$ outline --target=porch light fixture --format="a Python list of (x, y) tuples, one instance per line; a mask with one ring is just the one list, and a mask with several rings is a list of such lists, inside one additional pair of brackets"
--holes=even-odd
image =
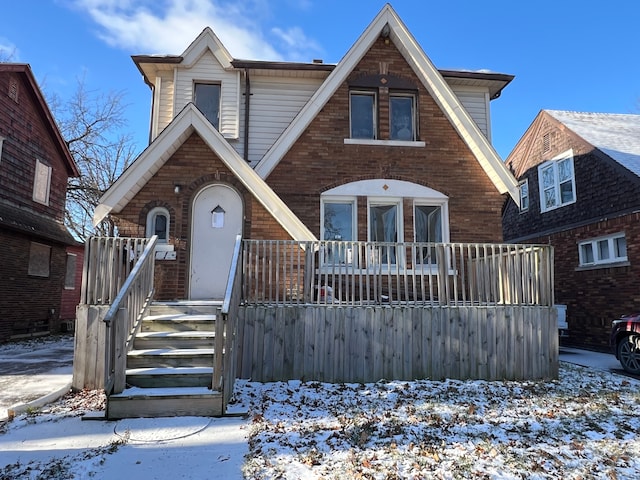
[(181, 190), (181, 186), (179, 184), (175, 184), (174, 187), (174, 192), (176, 195), (180, 194)]

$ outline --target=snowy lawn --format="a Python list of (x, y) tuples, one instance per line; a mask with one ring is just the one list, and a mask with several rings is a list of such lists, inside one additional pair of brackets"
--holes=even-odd
[(368, 479), (491, 478), (640, 479), (640, 395), (638, 382), (605, 372), (562, 363), (559, 382), (420, 381), (338, 385), (294, 382), (266, 384), (238, 383), (236, 397), (249, 406), (250, 418), (249, 454), (243, 468), (246, 479)]
[(427, 479), (431, 478), (558, 479), (640, 479), (640, 420), (635, 415), (640, 407), (640, 382), (598, 370), (561, 363), (559, 382), (416, 381), (412, 382), (381, 382), (366, 385), (301, 382), (262, 384), (238, 380), (230, 412), (248, 411), (248, 418), (204, 418), (132, 419), (115, 422), (81, 421), (79, 415), (104, 408), (104, 397), (98, 392), (71, 393), (56, 403), (0, 425), (0, 479), (119, 479), (127, 478), (166, 479), (254, 479)]

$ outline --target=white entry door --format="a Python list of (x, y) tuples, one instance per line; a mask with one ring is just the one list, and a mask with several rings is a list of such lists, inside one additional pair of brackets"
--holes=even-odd
[(211, 299), (220, 300), (224, 298), (235, 242), (236, 236), (242, 233), (243, 215), (243, 204), (242, 199), (236, 191), (225, 185), (216, 184), (206, 187), (195, 196), (192, 209), (191, 230), (191, 252), (189, 293), (190, 299)]

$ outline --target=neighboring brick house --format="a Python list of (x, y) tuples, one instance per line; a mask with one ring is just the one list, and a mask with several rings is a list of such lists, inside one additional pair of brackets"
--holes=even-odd
[(568, 343), (599, 349), (608, 350), (611, 320), (637, 311), (640, 287), (640, 206), (640, 115), (592, 113), (544, 110), (539, 113), (505, 162), (520, 181), (520, 207), (513, 201), (507, 202), (503, 216), (504, 239), (513, 242), (553, 244), (555, 252), (555, 303), (567, 305)]
[(518, 202), (518, 184), (491, 145), (490, 103), (514, 77), (505, 74), (436, 69), (390, 6), (384, 7), (338, 64), (234, 60), (211, 30), (207, 27), (181, 55), (132, 57), (152, 91), (151, 144), (103, 196), (94, 216), (95, 222), (111, 214), (122, 236), (160, 236), (156, 257), (156, 295), (157, 299), (210, 298), (223, 294), (236, 233), (252, 239), (328, 239), (380, 241), (501, 242), (501, 210), (507, 194)]
[(19, 337), (59, 330), (59, 317), (67, 260), (66, 247), (77, 244), (63, 224), (68, 177), (80, 174), (76, 166), (30, 69), (28, 64), (0, 63), (0, 245), (0, 293), (0, 342)]

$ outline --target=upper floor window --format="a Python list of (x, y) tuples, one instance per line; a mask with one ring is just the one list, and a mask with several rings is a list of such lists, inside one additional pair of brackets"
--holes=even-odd
[(170, 215), (167, 209), (162, 207), (155, 207), (147, 214), (147, 237), (150, 237), (154, 235), (158, 235), (158, 243), (167, 243), (169, 238)]
[(519, 185), (520, 203), (520, 211), (523, 212), (528, 210), (529, 206), (529, 194), (528, 179), (524, 179), (526, 180), (521, 181)]
[(33, 200), (44, 205), (49, 205), (50, 186), (51, 178), (51, 167), (41, 162), (40, 160), (36, 159), (33, 193)]
[(573, 154), (572, 150), (569, 150), (549, 161), (542, 164), (538, 167), (538, 171), (540, 187), (540, 193), (541, 211), (544, 212), (576, 202)]
[(217, 84), (196, 83), (194, 87), (194, 102), (196, 106), (214, 126), (217, 129), (219, 129), (221, 95), (221, 86)]
[(377, 139), (376, 113), (377, 109), (377, 97), (375, 92), (359, 91), (352, 91), (350, 94), (350, 131), (351, 138), (366, 139)]
[(390, 94), (390, 140), (414, 141), (416, 137), (415, 118), (415, 96), (412, 94)]
[(579, 243), (579, 260), (580, 266), (586, 266), (613, 263), (627, 261), (626, 237), (624, 233), (619, 233), (610, 236), (587, 240)]

